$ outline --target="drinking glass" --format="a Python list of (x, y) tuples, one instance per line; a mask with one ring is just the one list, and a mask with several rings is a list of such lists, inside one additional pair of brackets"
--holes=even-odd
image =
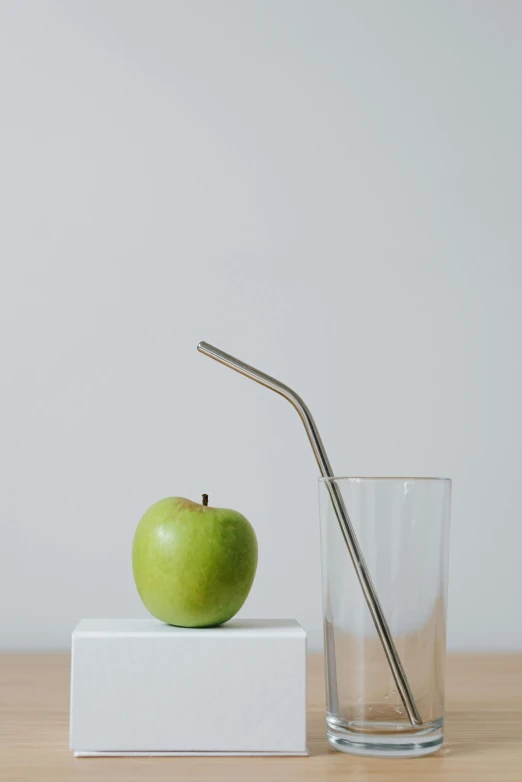
[[(327, 714), (327, 733), (330, 744), (338, 750), (363, 755), (386, 756), (420, 756), (436, 751), (443, 742), (445, 649), (451, 480), (441, 478), (319, 478)], [(409, 720), (391, 672), (343, 538), (330, 497), (329, 483), (335, 482), (341, 493), (382, 607), (423, 723), (414, 727)]]

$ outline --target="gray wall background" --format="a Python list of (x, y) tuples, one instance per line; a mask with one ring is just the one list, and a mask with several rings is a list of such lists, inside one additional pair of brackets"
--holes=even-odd
[(210, 494), (212, 504), (235, 507), (251, 518), (261, 544), (258, 577), (242, 615), (297, 617), (309, 631), (312, 648), (322, 644), (316, 468), (299, 419), (284, 401), (197, 354), (196, 343), (204, 338), (294, 385), (309, 401), (338, 474), (450, 475), (454, 480), (449, 601), (449, 646), (453, 649), (522, 649), (521, 373), (522, 5), (518, 2), (372, 2), (260, 2), (0, 1), (0, 353), (2, 360), (0, 422), (0, 647), (5, 648), (66, 648), (72, 627), (83, 617), (144, 615), (131, 575), (130, 550), (134, 528), (147, 507), (162, 496)]

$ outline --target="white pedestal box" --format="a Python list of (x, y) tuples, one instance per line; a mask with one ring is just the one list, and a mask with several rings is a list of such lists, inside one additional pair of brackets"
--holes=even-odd
[(295, 620), (233, 620), (217, 628), (189, 629), (172, 627), (152, 619), (84, 619), (72, 633), (70, 745), (76, 755), (179, 754), (265, 754), (306, 755), (306, 632)]

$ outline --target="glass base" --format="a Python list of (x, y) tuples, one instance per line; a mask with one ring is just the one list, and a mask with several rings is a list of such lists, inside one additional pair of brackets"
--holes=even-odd
[(357, 755), (379, 757), (420, 757), (437, 751), (443, 743), (443, 720), (440, 719), (416, 729), (388, 722), (384, 723), (369, 722), (365, 723), (345, 722), (328, 715), (327, 720), (327, 734), (328, 740), (332, 747), (339, 751)]

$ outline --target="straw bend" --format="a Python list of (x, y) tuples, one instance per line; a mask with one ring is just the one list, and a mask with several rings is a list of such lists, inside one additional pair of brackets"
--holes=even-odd
[(313, 450), (320, 467), (322, 476), (334, 477), (318, 431), (309, 409), (301, 397), (287, 385), (211, 345), (202, 341), (197, 346), (198, 351), (208, 356), (250, 378), (281, 395), (291, 403), (297, 411), (304, 425)]

